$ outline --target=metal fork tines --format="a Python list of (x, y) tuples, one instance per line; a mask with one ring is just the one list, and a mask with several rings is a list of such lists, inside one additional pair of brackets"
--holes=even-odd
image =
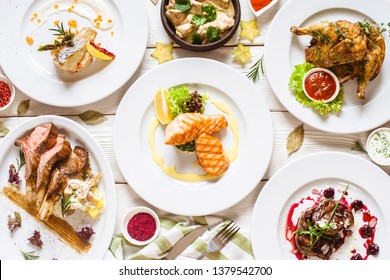
[(213, 252), (217, 252), (221, 250), (235, 235), (240, 229), (240, 227), (232, 221), (228, 224), (208, 242), (206, 251), (202, 253), (202, 255), (197, 259), (199, 260), (203, 259), (208, 253)]

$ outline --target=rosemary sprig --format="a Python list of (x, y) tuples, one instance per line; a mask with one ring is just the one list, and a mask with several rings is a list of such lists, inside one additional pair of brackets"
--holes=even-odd
[(259, 80), (259, 72), (260, 70), (263, 76), (264, 74), (264, 70), (263, 61), (264, 55), (251, 67), (250, 71), (246, 76), (255, 83)]
[(22, 253), (25, 260), (35, 260), (39, 259), (39, 256), (34, 255), (35, 251), (27, 252), (20, 251), (22, 252), (20, 253)]
[(22, 150), (19, 150), (19, 160), (17, 157), (16, 161), (17, 159), (18, 172), (20, 171), (21, 167), (25, 165), (25, 158), (24, 154)]
[(363, 146), (359, 139), (355, 139), (354, 142), (354, 146), (350, 149), (353, 151), (357, 151), (365, 153), (367, 153), (366, 149)]
[(63, 26), (63, 25), (62, 21), (61, 24), (56, 24), (56, 28), (50, 29), (48, 30), (56, 32), (52, 35), (57, 36), (59, 40), (55, 39), (53, 44), (47, 44), (38, 48), (38, 51), (42, 51), (53, 50), (64, 46), (68, 46), (72, 44), (73, 43), (72, 41), (75, 35), (75, 34), (72, 33), (70, 27), (69, 30), (65, 30)]
[(61, 200), (61, 205), (62, 215), (64, 218), (71, 205), (73, 203), (71, 199), (71, 195), (68, 196), (62, 195)]
[(313, 247), (317, 242), (318, 242), (321, 237), (328, 239), (332, 239), (331, 238), (324, 234), (326, 230), (332, 229), (331, 221), (340, 203), (347, 191), (349, 187), (349, 185), (347, 185), (345, 190), (344, 190), (342, 195), (336, 204), (326, 224), (322, 226), (318, 226), (316, 225), (312, 226), (310, 221), (308, 220), (306, 221), (308, 228), (308, 230), (298, 230), (294, 232), (294, 234), (303, 235), (309, 235), (310, 237), (310, 245), (309, 252)]

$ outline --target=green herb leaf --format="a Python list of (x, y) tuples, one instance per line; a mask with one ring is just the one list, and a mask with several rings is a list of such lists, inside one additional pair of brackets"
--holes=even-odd
[(260, 70), (263, 76), (264, 74), (264, 70), (263, 63), (264, 55), (251, 67), (250, 71), (246, 76), (255, 83), (259, 80), (259, 72)]
[(2, 122), (0, 120), (0, 138), (2, 138), (6, 136), (9, 132), (10, 131), (8, 127)]
[(207, 14), (207, 15), (206, 19), (208, 23), (209, 22), (216, 20), (217, 16), (216, 12), (216, 8), (213, 5), (209, 4), (208, 5), (204, 5), (201, 10)]
[(204, 24), (204, 22), (205, 24), (207, 20), (206, 17), (205, 17), (198, 15), (194, 15), (192, 18), (192, 23), (199, 26)]
[(287, 144), (287, 149), (288, 155), (298, 150), (301, 146), (303, 142), (304, 138), (304, 125), (302, 124), (298, 126), (288, 135)]
[(62, 216), (65, 217), (67, 213), (68, 209), (69, 210), (72, 203), (71, 198), (71, 196), (68, 196), (62, 195), (61, 200), (61, 204)]
[(76, 34), (71, 33), (71, 30), (65, 30), (63, 26), (63, 24), (61, 21), (61, 25), (57, 24), (56, 27), (58, 28), (50, 29), (48, 30), (56, 32), (52, 35), (56, 36), (60, 36), (60, 41), (56, 39), (55, 41), (54, 39), (54, 44), (49, 44), (42, 46), (38, 48), (38, 51), (42, 52), (43, 51), (51, 50), (59, 48), (63, 46), (67, 46), (72, 44), (73, 42), (72, 41), (75, 35)]
[(35, 260), (39, 259), (39, 256), (34, 255), (35, 251), (27, 252), (20, 251), (22, 252), (20, 253), (22, 253), (25, 260)]
[(89, 125), (93, 125), (97, 124), (106, 120), (105, 116), (101, 113), (96, 111), (90, 110), (87, 111), (78, 115), (79, 118), (87, 124)]
[(201, 34), (195, 33), (194, 33), (191, 39), (192, 43), (195, 44), (200, 44), (202, 43), (202, 39), (200, 35)]
[(195, 152), (195, 141), (192, 141), (185, 144), (181, 145), (176, 145), (177, 148), (181, 151), (191, 153)]
[(354, 146), (350, 149), (353, 151), (357, 151), (365, 153), (367, 153), (366, 149), (363, 146), (359, 139), (355, 139), (357, 140), (354, 140)]
[(310, 107), (318, 112), (322, 115), (327, 115), (331, 113), (337, 113), (341, 112), (343, 102), (344, 90), (342, 86), (340, 86), (340, 91), (336, 98), (332, 101), (327, 103), (323, 101), (313, 101), (308, 98), (303, 91), (302, 82), (304, 75), (310, 70), (315, 67), (310, 63), (304, 63), (302, 64), (295, 65), (295, 69), (290, 77), (289, 84), (289, 88), (293, 93), (297, 101), (305, 107)]
[(17, 159), (18, 171), (19, 172), (21, 168), (21, 167), (25, 165), (25, 158), (24, 154), (22, 150), (19, 150), (19, 160), (17, 157), (16, 161)]
[(175, 0), (176, 5), (175, 3), (174, 9), (183, 11), (184, 12), (188, 12), (191, 8), (192, 6), (190, 0)]
[(28, 111), (30, 106), (30, 99), (25, 100), (21, 101), (19, 105), (18, 106), (17, 111), (18, 117), (24, 116)]
[(215, 28), (211, 26), (209, 26), (206, 32), (207, 38), (210, 43), (214, 42), (220, 39), (220, 28)]

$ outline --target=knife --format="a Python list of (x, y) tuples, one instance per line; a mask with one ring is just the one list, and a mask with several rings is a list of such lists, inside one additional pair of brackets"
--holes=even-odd
[(206, 231), (209, 227), (209, 225), (204, 225), (198, 228), (197, 228), (183, 237), (175, 244), (171, 250), (164, 259), (168, 260), (173, 260), (189, 246), (194, 241)]

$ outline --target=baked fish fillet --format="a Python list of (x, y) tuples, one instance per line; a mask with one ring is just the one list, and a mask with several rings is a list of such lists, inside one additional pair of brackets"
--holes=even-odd
[(226, 119), (223, 115), (206, 115), (198, 113), (185, 113), (177, 116), (172, 122), (168, 124), (165, 130), (165, 144), (174, 145), (180, 145), (185, 144), (194, 140), (199, 136), (203, 134), (211, 134), (218, 131), (222, 128), (228, 127), (228, 123)]
[(51, 51), (51, 54), (54, 62), (58, 68), (71, 74), (81, 71), (83, 69), (92, 62), (92, 57), (87, 50), (86, 46), (90, 41), (94, 41), (97, 33), (94, 29), (90, 28), (83, 28), (75, 35), (72, 41), (71, 45), (61, 47), (59, 50)]
[(195, 141), (195, 150), (198, 161), (201, 167), (207, 172), (212, 175), (217, 176), (221, 175), (228, 169), (230, 162), (228, 157), (223, 148), (222, 142), (216, 138), (206, 134), (201, 134)]

